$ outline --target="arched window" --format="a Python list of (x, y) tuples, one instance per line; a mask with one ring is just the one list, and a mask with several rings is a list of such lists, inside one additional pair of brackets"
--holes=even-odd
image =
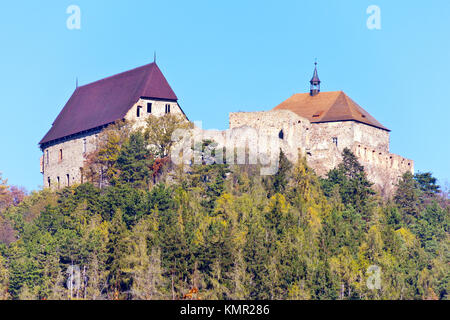
[(279, 134), (278, 135), (280, 139), (284, 139), (284, 134), (283, 130), (280, 130)]

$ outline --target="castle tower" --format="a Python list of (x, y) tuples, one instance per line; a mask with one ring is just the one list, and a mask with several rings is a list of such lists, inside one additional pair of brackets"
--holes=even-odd
[(317, 68), (317, 62), (315, 62), (315, 67), (312, 79), (310, 81), (310, 95), (313, 96), (317, 95), (320, 91), (320, 84), (321, 82), (318, 75)]

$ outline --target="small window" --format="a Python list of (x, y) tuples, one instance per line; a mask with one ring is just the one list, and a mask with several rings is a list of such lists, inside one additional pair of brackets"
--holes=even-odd
[(284, 139), (284, 134), (283, 130), (280, 130), (279, 135), (278, 135), (280, 139)]
[(152, 103), (147, 103), (147, 113), (152, 113)]
[(49, 176), (48, 179), (48, 187), (51, 187), (51, 180)]
[(70, 186), (70, 178), (69, 174), (66, 175), (67, 179), (67, 186)]
[(141, 106), (139, 106), (138, 105), (137, 110), (136, 116), (139, 117), (140, 117), (141, 111)]
[(59, 151), (59, 161), (62, 161), (63, 159), (63, 152), (61, 148)]
[(57, 184), (59, 190), (60, 188), (60, 178), (58, 175), (57, 180)]
[(87, 151), (87, 141), (85, 137), (83, 140), (83, 153), (86, 153)]
[(333, 137), (332, 140), (334, 145), (335, 144), (337, 148), (338, 144), (338, 138), (337, 137)]
[(316, 118), (320, 117), (323, 113), (323, 111), (319, 111), (315, 113), (314, 113), (312, 117), (315, 118)]
[(170, 104), (166, 104), (165, 107), (165, 113), (167, 113), (165, 114), (170, 113)]

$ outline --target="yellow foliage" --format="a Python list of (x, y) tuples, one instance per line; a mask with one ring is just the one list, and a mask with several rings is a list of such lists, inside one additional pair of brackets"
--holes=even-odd
[(415, 236), (407, 229), (403, 227), (397, 230), (396, 229), (396, 234), (398, 234), (408, 247), (413, 245), (415, 240)]

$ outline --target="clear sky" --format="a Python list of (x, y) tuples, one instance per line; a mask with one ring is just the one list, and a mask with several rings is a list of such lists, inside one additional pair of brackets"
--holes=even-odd
[[(450, 1), (351, 0), (307, 1), (212, 1), (108, 1), (93, 0), (24, 1), (3, 1), (0, 7), (0, 105), (2, 124), (0, 140), (0, 169), (11, 184), (22, 185), (29, 190), (37, 189), (43, 183), (39, 168), (40, 151), (37, 145), (74, 90), (77, 76), (81, 85), (151, 62), (156, 50), (158, 64), (179, 98), (180, 105), (191, 120), (202, 120), (204, 128), (227, 129), (229, 112), (269, 110), (293, 94), (307, 91), (316, 57), (323, 91), (343, 90), (391, 131), (391, 152), (414, 159), (416, 171), (430, 171), (444, 183), (450, 178), (450, 121)], [(68, 5), (78, 5), (81, 11), (81, 30), (69, 30), (66, 25)], [(365, 12), (369, 5), (377, 5), (381, 11), (381, 30), (369, 30), (365, 24), (370, 15)]]

